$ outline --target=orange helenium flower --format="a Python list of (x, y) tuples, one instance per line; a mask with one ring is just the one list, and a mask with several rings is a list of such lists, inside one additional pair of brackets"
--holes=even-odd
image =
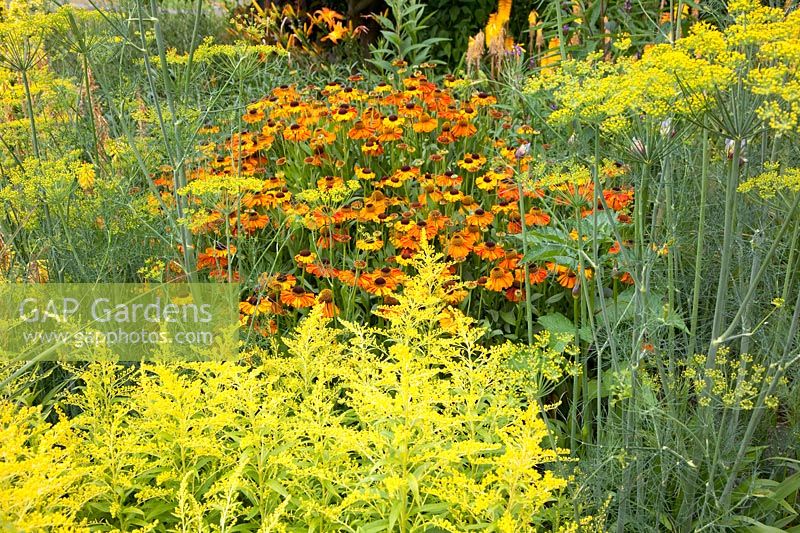
[(301, 286), (297, 285), (290, 290), (285, 290), (281, 292), (280, 298), (281, 302), (292, 307), (297, 308), (311, 307), (315, 301), (315, 297), (313, 293), (307, 292)]
[(494, 267), (491, 271), (489, 276), (485, 283), (485, 287), (490, 290), (499, 292), (508, 288), (513, 284), (514, 278), (513, 274), (511, 272), (499, 267)]

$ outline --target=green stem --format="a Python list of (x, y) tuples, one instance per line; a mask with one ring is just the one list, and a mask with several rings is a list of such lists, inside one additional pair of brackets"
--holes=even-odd
[(556, 12), (558, 28), (559, 47), (561, 59), (564, 62), (567, 58), (565, 42), (565, 37), (563, 29), (563, 20), (561, 4), (561, 0), (556, 0)]
[(795, 257), (797, 254), (798, 240), (800, 237), (800, 224), (795, 224), (795, 226), (791, 240), (791, 244), (789, 256), (787, 263), (787, 271), (784, 278), (783, 288), (781, 294), (781, 298), (785, 301), (788, 299), (791, 285), (797, 270), (794, 266), (795, 261)]
[(93, 109), (94, 106), (91, 94), (88, 59), (84, 53), (83, 56), (83, 71), (87, 102), (87, 112), (92, 135), (94, 156), (98, 162), (99, 160), (99, 153), (98, 149), (99, 143), (96, 124)]
[(733, 151), (730, 169), (726, 185), (722, 255), (716, 294), (715, 309), (713, 317), (711, 335), (711, 343), (706, 361), (706, 370), (714, 367), (719, 344), (717, 340), (722, 329), (725, 317), (728, 292), (731, 261), (734, 250), (733, 242), (734, 238), (734, 222), (736, 210), (736, 191), (739, 179), (739, 173), (741, 150), (741, 139), (733, 139)]
[(728, 472), (728, 478), (719, 501), (719, 509), (728, 509), (734, 485), (738, 478), (738, 472), (756, 429), (763, 415), (765, 399), (773, 393), (785, 371), (799, 359), (800, 355), (796, 355), (793, 359), (789, 360), (793, 339), (797, 331), (800, 320), (800, 292), (798, 294), (794, 308), (792, 323), (787, 336), (787, 343), (784, 348), (783, 356), (781, 362), (770, 366), (773, 371), (768, 386), (762, 388), (753, 410), (747, 427), (740, 443), (734, 463)]
[(694, 354), (697, 344), (697, 332), (699, 311), (700, 293), (702, 278), (703, 251), (706, 223), (706, 207), (708, 183), (708, 173), (710, 157), (708, 130), (704, 127), (702, 142), (702, 161), (700, 187), (700, 196), (698, 230), (695, 253), (694, 274), (690, 325), (689, 348), (687, 354), (690, 358)]
[(31, 131), (31, 138), (34, 154), (37, 159), (40, 159), (40, 149), (34, 112), (29, 80), (27, 74), (27, 70), (23, 68), (20, 71), (25, 96), (26, 110), (28, 115)]
[[(525, 296), (526, 318), (528, 347), (533, 345), (533, 322), (531, 296), (531, 291), (528, 267), (527, 263), (523, 265), (524, 275)], [(521, 229), (521, 234), (523, 250), (523, 257), (527, 257), (528, 250), (527, 231), (525, 217), (524, 192), (521, 179), (517, 179), (517, 183), (519, 198), (519, 205)]]
[(777, 249), (783, 242), (783, 237), (787, 231), (789, 226), (797, 222), (794, 220), (800, 206), (800, 195), (798, 195), (791, 207), (785, 220), (774, 239), (770, 248), (765, 255), (755, 277), (754, 283), (749, 286), (747, 292), (743, 298), (738, 310), (727, 329), (718, 336), (712, 339), (712, 347), (716, 348), (722, 343), (726, 341), (736, 327), (746, 307), (755, 295), (758, 288), (758, 284), (768, 269), (771, 265), (771, 261)]

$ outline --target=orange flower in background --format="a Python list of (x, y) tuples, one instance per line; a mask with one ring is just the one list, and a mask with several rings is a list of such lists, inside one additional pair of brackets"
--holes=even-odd
[(356, 241), (356, 248), (363, 251), (376, 251), (382, 248), (384, 243), (382, 239), (374, 235), (372, 235)]
[(485, 92), (479, 92), (474, 95), (470, 101), (470, 104), (475, 107), (488, 106), (493, 105), (497, 103), (497, 98)]
[(524, 288), (519, 281), (514, 281), (511, 286), (505, 291), (505, 295), (506, 299), (517, 304), (525, 299), (525, 292)]
[[(408, 70), (390, 82), (382, 82), (369, 91), (358, 77), (299, 89), (285, 85), (245, 109), (244, 130), (228, 132), (228, 137), (207, 137), (199, 140), (203, 163), (189, 175), (190, 181), (246, 177), (261, 181), (264, 186), (198, 206), (191, 228), (202, 228), (199, 239), (221, 239), (221, 235), (245, 231), (264, 246), (273, 228), (288, 245), (278, 249), (280, 264), (293, 263), (303, 282), (287, 275), (260, 278), (254, 295), (240, 302), (240, 315), (254, 327), (267, 327), (268, 317), (254, 318), (284, 307), (325, 306), (325, 316), (334, 317), (341, 311), (334, 302), (343, 286), (347, 295), (354, 286), (380, 298), (390, 308), (424, 239), (431, 243), (452, 262), (462, 262), (443, 277), (457, 273), (470, 281), (448, 282), (441, 292), (448, 305), (461, 305), (472, 289), (480, 286), (503, 295), (493, 301), (509, 310), (526, 299), (525, 287), (536, 285), (534, 297), (557, 286), (573, 289), (592, 272), (580, 272), (576, 266), (523, 264), (520, 252), (504, 249), (517, 241), (507, 236), (521, 231), (521, 227), (548, 226), (569, 206), (589, 215), (599, 209), (590, 183), (571, 181), (559, 187), (523, 188), (525, 208), (521, 213), (517, 175), (525, 175), (524, 167), (536, 163), (530, 155), (515, 156), (521, 144), (537, 133), (496, 108), (497, 98), (485, 92), (475, 92), (455, 80), (454, 91), (437, 87), (423, 76)], [(200, 254), (198, 265), (212, 277), (226, 283), (241, 267), (232, 253), (211, 248)], [(634, 190), (608, 178), (603, 198), (616, 218), (624, 220), (634, 200)], [(171, 199), (172, 171), (164, 171), (157, 189)], [(344, 23), (337, 18), (323, 19), (321, 9), (314, 19), (332, 32)], [(620, 271), (614, 279), (627, 284), (631, 276)], [(603, 264), (614, 263), (614, 256), (604, 255)], [(608, 253), (619, 253), (616, 243)]]
[(383, 142), (388, 142), (400, 140), (403, 136), (403, 129), (400, 127), (390, 127), (384, 126), (379, 130), (378, 135), (378, 141)]
[(473, 251), (482, 259), (492, 261), (505, 257), (505, 251), (503, 247), (491, 241), (487, 241), (474, 247)]
[(535, 208), (531, 208), (525, 215), (525, 222), (527, 226), (532, 226), (536, 225), (541, 226), (545, 226), (549, 224), (551, 220), (551, 216), (543, 211), (543, 210)]
[(318, 262), (307, 264), (304, 267), (306, 271), (319, 278), (329, 278), (336, 277), (338, 271), (331, 265), (330, 260), (326, 258), (323, 258)]
[(376, 129), (369, 127), (363, 120), (359, 120), (354, 123), (352, 128), (348, 132), (348, 137), (353, 140), (364, 139), (368, 139), (372, 137)]
[(264, 276), (263, 280), (260, 279), (260, 285), (265, 286), (271, 291), (278, 292), (291, 289), (296, 283), (296, 277), (291, 274), (280, 274), (273, 276)]
[(476, 208), (471, 214), (466, 217), (466, 222), (469, 224), (474, 224), (484, 228), (493, 222), (495, 216), (490, 212), (486, 211), (481, 208)]
[(259, 214), (256, 210), (250, 209), (246, 211), (231, 215), (231, 223), (235, 231), (237, 220), (244, 230), (251, 234), (260, 229), (265, 228), (268, 224), (270, 219), (267, 215)]
[(464, 119), (460, 119), (452, 129), (452, 134), (456, 137), (468, 137), (474, 135), (477, 131), (477, 127), (472, 123), (468, 120)]
[(391, 295), (397, 286), (397, 284), (382, 276), (376, 276), (369, 274), (364, 274), (359, 279), (359, 285), (370, 294), (381, 296)]
[(485, 287), (489, 290), (500, 292), (510, 287), (514, 281), (514, 277), (511, 272), (499, 267), (494, 267), (490, 272), (488, 279), (486, 280)]
[(307, 265), (313, 263), (316, 259), (316, 254), (307, 249), (304, 249), (294, 256), (295, 262), (301, 265)]
[(366, 180), (370, 180), (375, 179), (376, 175), (374, 171), (369, 168), (356, 165), (354, 170), (355, 174), (358, 179)]
[(625, 208), (633, 201), (634, 193), (632, 188), (627, 188), (613, 187), (612, 189), (604, 190), (603, 192), (603, 196), (608, 206), (613, 210), (618, 211)]
[(370, 138), (361, 147), (362, 152), (366, 155), (374, 156), (378, 156), (383, 154), (384, 152), (383, 148), (378, 140), (374, 138)]
[(308, 292), (302, 287), (297, 285), (291, 289), (282, 291), (280, 297), (280, 301), (285, 304), (295, 308), (300, 308), (311, 307), (315, 302), (315, 294)]
[(239, 303), (239, 309), (241, 313), (249, 316), (266, 313), (270, 311), (271, 307), (270, 303), (265, 299), (261, 299), (254, 295)]
[[(541, 284), (546, 280), (549, 274), (548, 269), (540, 266), (533, 265), (529, 265), (527, 269), (530, 284)], [(515, 280), (524, 283), (524, 278), (525, 268), (515, 270)]]
[(262, 121), (265, 116), (264, 112), (260, 109), (255, 107), (250, 107), (247, 112), (242, 115), (242, 120), (249, 124)]
[(438, 126), (438, 120), (426, 113), (420, 115), (417, 121), (412, 124), (412, 128), (415, 132), (420, 133), (429, 133), (435, 130)]
[(450, 240), (447, 250), (447, 254), (455, 260), (462, 260), (466, 258), (470, 252), (470, 247), (465, 240), (463, 236), (456, 234)]
[(296, 123), (283, 130), (283, 135), (285, 139), (290, 141), (299, 142), (307, 140), (311, 138), (312, 134), (310, 130), (304, 126)]
[(332, 318), (338, 315), (340, 311), (334, 302), (333, 297), (333, 292), (329, 289), (323, 289), (317, 297), (317, 304), (323, 305), (323, 316), (327, 318)]
[(567, 267), (561, 265), (557, 265), (556, 270), (557, 282), (563, 287), (570, 289), (574, 288), (578, 277), (577, 272)]
[(437, 138), (437, 142), (444, 144), (449, 144), (455, 142), (456, 138), (449, 125), (443, 125), (440, 133)]

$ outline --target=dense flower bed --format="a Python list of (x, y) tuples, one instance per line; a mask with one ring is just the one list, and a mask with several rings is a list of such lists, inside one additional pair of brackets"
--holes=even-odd
[[(607, 218), (604, 207), (619, 224), (629, 224), (634, 194), (626, 179), (627, 166), (606, 160), (597, 191), (586, 167), (543, 166), (528, 155), (529, 139), (537, 133), (530, 125), (516, 123), (491, 94), (473, 90), (465, 80), (448, 79), (441, 88), (420, 73), (405, 73), (394, 86), (388, 82), (367, 88), (359, 75), (321, 87), (282, 86), (246, 108), (240, 130), (224, 137), (215, 126), (204, 128), (206, 161), (199, 163), (184, 191), (196, 200), (190, 217), (201, 251), (197, 267), (212, 280), (242, 282), (249, 290), (241, 303), (242, 321), (259, 333), (276, 332), (281, 316), (323, 301), (329, 316), (355, 317), (357, 305), (368, 311), (375, 302), (392, 303), (406, 278), (406, 267), (427, 239), (456, 263), (450, 270), (467, 282), (464, 289), (448, 293), (447, 301), (479, 317), (481, 309), (503, 310), (509, 323), (517, 326), (527, 290), (543, 300), (539, 315), (558, 308), (557, 302), (583, 280), (591, 279), (592, 268), (584, 267), (577, 251), (564, 250), (523, 267), (520, 234), (540, 232), (569, 241), (586, 240), (590, 217)], [(613, 266), (620, 247), (608, 230), (597, 238), (604, 262)], [(159, 179), (165, 205), (171, 201), (170, 178)], [(631, 283), (630, 276), (620, 271), (618, 282)]]

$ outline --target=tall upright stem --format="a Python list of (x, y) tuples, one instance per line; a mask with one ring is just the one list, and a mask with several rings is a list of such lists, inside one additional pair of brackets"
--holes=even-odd
[(725, 198), (724, 223), (721, 263), (718, 280), (714, 314), (712, 324), (711, 341), (706, 362), (706, 370), (714, 367), (719, 344), (717, 340), (722, 329), (725, 318), (731, 260), (733, 253), (733, 244), (734, 222), (736, 211), (736, 192), (739, 176), (741, 149), (741, 140), (737, 138), (733, 142), (732, 158), (726, 185)]
[(708, 182), (708, 173), (710, 157), (708, 130), (704, 127), (702, 141), (702, 164), (701, 171), (699, 217), (697, 239), (695, 254), (693, 287), (690, 326), (689, 346), (687, 356), (693, 356), (697, 343), (697, 332), (699, 311), (700, 293), (702, 278), (703, 251), (706, 223), (706, 209)]
[(40, 151), (36, 123), (32, 100), (32, 96), (30, 88), (30, 83), (27, 74), (27, 69), (23, 68), (20, 71), (23, 87), (25, 95), (26, 111), (28, 115), (31, 131), (31, 137), (32, 145), (35, 157), (38, 159), (40, 158)]
[[(186, 185), (185, 160), (185, 153), (180, 136), (180, 126), (177, 113), (172, 80), (166, 57), (166, 48), (159, 18), (160, 14), (157, 0), (151, 0), (150, 5), (154, 20), (154, 31), (167, 104), (170, 114), (172, 130), (168, 136), (158, 108), (157, 96), (150, 72), (150, 64), (143, 33), (142, 37), (143, 55), (147, 72), (160, 121), (165, 143), (174, 143), (173, 151), (166, 145), (167, 153), (172, 156), (173, 176), (173, 187), (177, 218), (185, 272), (188, 280), (192, 281), (196, 280), (196, 259), (192, 235), (185, 219), (189, 200), (179, 191)], [(143, 32), (142, 20), (141, 0), (138, 2), (140, 25), (140, 32)]]

